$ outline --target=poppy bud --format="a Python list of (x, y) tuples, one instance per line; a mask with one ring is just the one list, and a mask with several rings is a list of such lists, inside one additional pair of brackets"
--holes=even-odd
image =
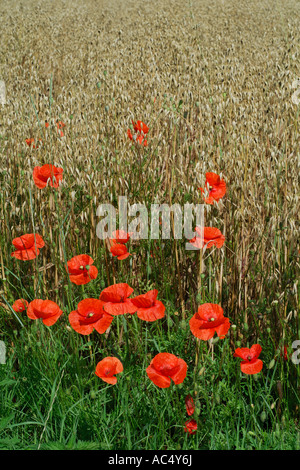
[(260, 418), (262, 422), (265, 422), (267, 418), (267, 415), (265, 411), (262, 411), (261, 415), (260, 413)]
[(88, 265), (86, 265), (86, 270), (89, 270), (90, 268), (90, 266)]
[(272, 369), (273, 368), (275, 364), (275, 360), (273, 359), (272, 359), (269, 364), (268, 367), (270, 369)]
[(198, 305), (199, 304), (201, 303), (201, 295), (199, 292), (196, 297), (196, 301)]
[(184, 330), (186, 330), (186, 326), (187, 326), (185, 321), (183, 319), (180, 323), (180, 328)]
[(247, 323), (244, 323), (244, 327), (245, 331), (248, 331), (249, 327)]
[(91, 399), (95, 399), (96, 397), (96, 393), (93, 389), (92, 391), (91, 389), (90, 394)]

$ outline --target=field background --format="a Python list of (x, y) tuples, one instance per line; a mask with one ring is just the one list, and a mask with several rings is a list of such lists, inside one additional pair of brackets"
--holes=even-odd
[[(195, 449), (299, 448), (299, 367), (282, 357), (284, 344), (292, 354), (291, 343), (300, 338), (299, 313), (299, 106), (292, 102), (292, 82), (300, 76), (300, 1), (175, 0), (165, 1), (0, 1), (0, 78), (6, 83), (7, 105), (0, 106), (1, 258), (0, 338), (7, 346), (7, 364), (0, 366), (0, 447), (8, 448)], [(132, 242), (129, 252), (134, 255), (121, 263), (111, 258), (104, 243), (96, 237), (96, 209), (100, 203), (111, 202), (117, 206), (119, 195), (127, 195), (130, 203), (201, 203), (199, 187), (204, 185), (206, 171), (222, 174), (229, 190), (218, 206), (206, 206), (206, 224), (219, 228), (226, 237), (223, 249), (204, 253), (204, 271), (200, 277), (198, 254), (184, 250), (185, 240)], [(114, 282), (128, 282), (138, 295), (155, 287), (167, 308), (165, 319), (150, 325), (133, 317), (116, 318), (108, 335), (80, 336), (69, 327), (68, 314), (85, 296), (98, 298), (101, 290)], [(202, 302), (220, 303), (233, 325), (224, 341), (200, 344), (199, 363), (195, 369), (196, 342), (189, 329), (188, 321)], [(186, 359), (189, 374), (182, 386), (160, 391), (149, 380), (144, 371), (154, 355), (165, 350)], [(65, 313), (51, 329), (28, 319), (25, 313), (17, 318), (10, 306), (20, 297), (27, 299), (46, 298), (56, 301)], [(98, 278), (84, 287), (69, 284), (64, 265), (67, 260), (80, 253), (91, 254), (99, 271)], [(12, 238), (37, 230), (47, 244), (35, 262), (20, 262), (11, 258)], [(262, 343), (263, 372), (252, 380), (240, 373), (239, 360), (232, 357), (235, 347)], [(61, 190), (35, 188), (32, 177), (33, 167), (50, 162), (65, 169)], [(106, 386), (94, 374), (96, 363), (107, 355), (117, 355), (124, 363), (124, 374), (115, 387)], [(148, 148), (138, 149), (129, 142), (127, 131), (132, 120), (140, 119), (149, 126)], [(198, 431), (194, 437), (183, 432), (185, 416), (184, 399), (187, 393), (195, 394)], [(31, 137), (44, 140), (40, 149), (29, 149), (24, 140)], [(63, 139), (56, 134), (55, 120), (62, 120), (66, 125)], [(52, 123), (46, 131), (45, 120)]]

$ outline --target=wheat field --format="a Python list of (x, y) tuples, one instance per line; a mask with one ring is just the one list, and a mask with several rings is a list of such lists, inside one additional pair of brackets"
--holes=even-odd
[[(46, 446), (76, 448), (85, 445), (101, 449), (246, 448), (277, 448), (279, 440), (284, 448), (299, 448), (299, 366), (283, 360), (283, 347), (291, 354), (293, 341), (300, 339), (299, 310), (299, 171), (300, 5), (298, 0), (228, 0), (112, 1), (100, 0), (29, 1), (0, 0), (0, 78), (6, 85), (6, 102), (0, 106), (1, 235), (0, 338), (7, 346), (7, 364), (0, 367), (3, 392), (0, 401), (0, 417), (10, 418), (0, 429), (0, 448), (22, 448)], [(216, 204), (205, 206), (205, 225), (218, 228), (226, 238), (223, 248), (205, 252), (199, 269), (198, 253), (185, 251), (183, 239), (130, 241), (131, 258), (121, 262), (111, 257), (106, 244), (96, 236), (97, 207), (104, 202), (118, 206), (118, 196), (126, 196), (131, 204), (179, 204), (204, 202), (201, 193), (207, 171), (216, 173), (226, 180), (227, 195)], [(123, 403), (124, 393), (107, 391), (104, 400), (93, 375), (95, 363), (105, 355), (126, 355), (129, 371), (140, 358), (148, 364), (155, 352), (169, 350), (185, 357), (192, 377), (189, 391), (199, 400), (197, 415), (207, 423), (193, 438), (171, 421), (182, 412), (179, 402), (170, 401), (174, 414), (163, 415), (167, 396), (157, 398), (157, 409), (166, 421), (147, 424), (150, 416), (132, 412), (121, 425), (122, 408), (145, 402), (141, 392), (148, 387), (147, 376), (136, 395), (127, 388), (135, 384), (126, 381), (127, 403)], [(103, 338), (95, 333), (87, 338), (72, 332), (67, 317), (82, 298), (95, 297), (107, 286), (127, 281), (138, 294), (156, 288), (167, 309), (161, 326), (138, 325), (132, 318), (118, 324)], [(228, 356), (234, 383), (240, 384), (230, 349), (239, 346), (248, 347), (260, 341), (264, 349), (265, 385), (253, 392), (268, 398), (257, 402), (256, 419), (247, 400), (241, 420), (254, 419), (243, 438), (232, 421), (233, 441), (224, 435), (223, 423), (229, 422), (236, 405), (234, 394), (229, 408), (222, 400), (223, 392), (232, 388), (230, 368), (220, 371)], [(189, 332), (188, 321), (204, 301), (221, 305), (233, 324), (224, 343), (199, 344)], [(43, 331), (23, 313), (18, 315), (10, 308), (16, 299), (50, 299), (59, 304), (64, 314), (59, 324)], [(71, 285), (64, 264), (74, 256), (84, 253), (92, 256), (99, 271), (97, 279), (83, 287)], [(46, 243), (36, 260), (23, 262), (13, 258), (13, 239), (24, 234), (37, 232)], [(32, 175), (35, 167), (49, 164), (63, 168), (63, 179), (58, 190), (36, 188)], [(149, 127), (147, 148), (136, 145), (126, 135), (132, 121), (141, 120)], [(75, 354), (78, 389), (72, 391), (73, 373), (69, 368)], [(111, 407), (115, 433), (101, 434), (106, 426), (111, 426), (107, 407)], [(206, 400), (212, 394), (218, 417), (210, 413)], [(58, 121), (65, 123), (62, 137), (55, 127)], [(35, 149), (25, 141), (31, 138), (40, 143)], [(92, 418), (86, 400), (91, 400)], [(42, 381), (42, 393), (37, 382)], [(36, 422), (27, 426), (21, 422)]]

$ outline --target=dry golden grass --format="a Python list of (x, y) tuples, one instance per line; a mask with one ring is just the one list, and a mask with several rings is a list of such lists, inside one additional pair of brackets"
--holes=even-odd
[[(206, 275), (202, 296), (222, 303), (231, 317), (273, 327), (282, 335), (282, 321), (285, 317), (297, 329), (298, 286), (297, 281), (299, 190), (299, 109), (292, 101), (292, 83), (299, 75), (300, 14), (298, 1), (256, 0), (150, 1), (27, 1), (1, 0), (0, 5), (1, 25), (0, 78), (6, 82), (7, 104), (0, 108), (1, 163), (1, 255), (3, 282), (2, 294), (10, 300), (18, 295), (10, 272), (19, 272), (26, 286), (38, 267), (47, 290), (61, 297), (64, 286), (63, 260), (81, 252), (90, 252), (110, 281), (102, 242), (96, 238), (96, 209), (99, 204), (109, 201), (117, 202), (118, 195), (128, 195), (130, 203), (143, 202), (201, 202), (199, 186), (203, 186), (206, 171), (221, 172), (228, 186), (227, 195), (217, 208), (207, 207), (206, 224), (218, 227), (226, 236), (225, 248), (204, 261)], [(178, 293), (178, 308), (189, 309), (196, 305), (198, 261), (179, 244), (171, 244), (170, 253), (162, 254), (154, 268), (160, 281), (158, 287), (163, 292), (165, 278)], [(47, 243), (38, 266), (17, 266), (10, 256), (13, 238), (33, 231), (33, 225)], [(56, 196), (52, 190), (39, 191), (33, 184), (32, 173), (34, 166), (52, 162), (64, 169), (64, 184)], [(148, 148), (139, 152), (132, 148), (126, 133), (132, 119), (142, 119), (149, 127)], [(132, 280), (150, 279), (145, 270), (146, 244), (133, 246), (136, 254), (130, 267)], [(46, 131), (43, 123), (60, 119), (66, 123), (64, 139), (58, 139), (54, 126)], [(24, 141), (28, 137), (41, 138), (44, 143), (40, 150), (29, 149)], [(128, 269), (123, 267), (117, 278), (120, 282)]]

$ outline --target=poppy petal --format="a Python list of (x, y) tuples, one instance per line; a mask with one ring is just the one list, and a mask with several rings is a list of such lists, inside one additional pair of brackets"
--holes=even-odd
[(149, 365), (147, 369), (146, 368), (146, 372), (150, 380), (156, 385), (161, 388), (168, 388), (171, 384), (171, 379), (161, 374), (156, 371), (153, 366)]
[(257, 359), (253, 361), (255, 362), (246, 362), (242, 361), (241, 364), (241, 371), (246, 374), (251, 375), (259, 373), (262, 369), (263, 365), (263, 362), (259, 359)]
[(141, 320), (153, 322), (164, 317), (165, 309), (165, 307), (162, 302), (158, 301), (155, 301), (155, 305), (153, 307), (147, 308), (138, 308), (137, 313), (138, 318), (142, 319)]

